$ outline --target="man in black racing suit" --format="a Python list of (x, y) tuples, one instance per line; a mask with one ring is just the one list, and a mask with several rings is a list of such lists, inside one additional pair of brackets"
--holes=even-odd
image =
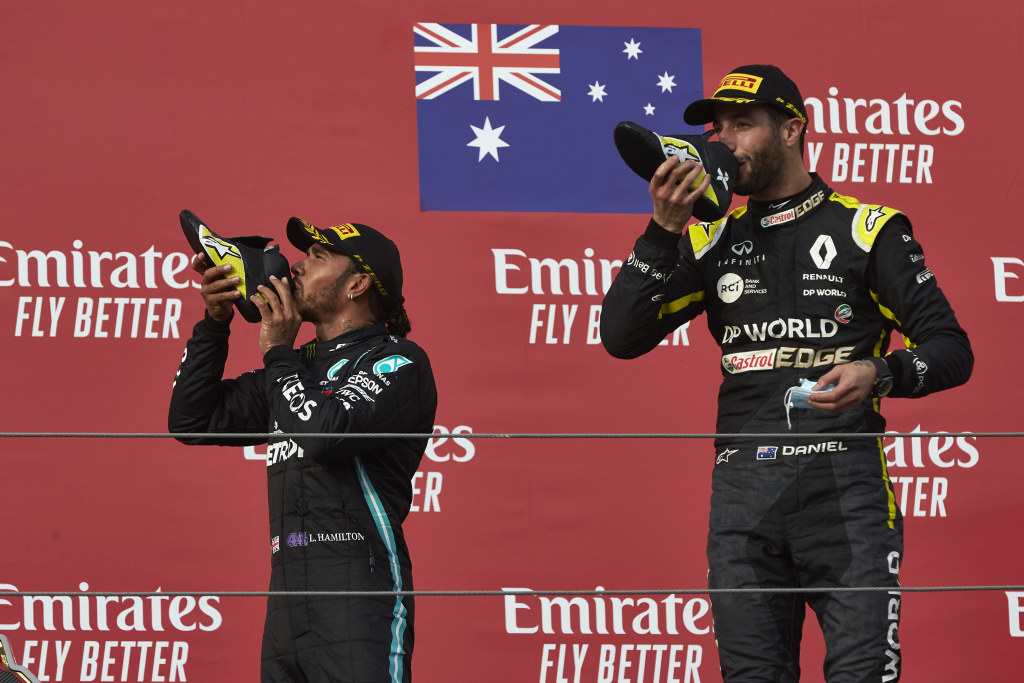
[[(264, 368), (223, 381), (233, 300), (238, 296), (230, 265), (211, 268), (200, 258), (206, 315), (194, 328), (176, 378), (169, 411), (169, 428), (176, 433), (211, 433), (207, 436), (180, 439), (189, 444), (236, 445), (269, 442), (267, 459), (271, 565), (270, 591), (412, 591), (411, 564), (401, 525), (410, 510), (413, 477), (423, 454), (427, 439), (318, 437), (322, 434), (395, 433), (430, 434), (438, 401), (430, 364), (424, 350), (404, 337), (409, 328), (401, 294), (402, 274), (398, 251), (390, 240), (366, 225), (350, 224), (321, 230), (294, 217), (288, 224), (289, 239), (307, 255), (292, 267), (292, 286), (275, 278), (252, 299), (262, 314), (260, 341)], [(269, 598), (260, 660), (263, 683), (319, 681), (370, 682), (410, 682), (414, 608), (411, 596), (343, 597), (335, 598), (293, 596)], [(292, 348), (302, 320), (314, 322), (317, 338), (296, 350)], [(247, 441), (220, 437), (216, 433), (254, 433)]]
[[(725, 77), (713, 97), (690, 104), (683, 116), (690, 125), (712, 122), (720, 141), (732, 150), (740, 164), (736, 192), (751, 199), (718, 222), (693, 224), (683, 233), (695, 200), (707, 188), (715, 169), (691, 192), (701, 167), (669, 157), (651, 180), (654, 215), (605, 296), (601, 324), (602, 343), (613, 356), (630, 359), (652, 350), (671, 331), (703, 312), (722, 353), (708, 552), (710, 588), (897, 587), (902, 552), (902, 520), (887, 473), (881, 439), (854, 436), (885, 431), (879, 405), (882, 395), (917, 398), (967, 381), (974, 362), (969, 342), (929, 268), (907, 218), (896, 210), (839, 195), (803, 166), (802, 151), (807, 112), (796, 85), (774, 66), (743, 66)], [(806, 603), (815, 611), (826, 641), (825, 676), (830, 683), (898, 680), (901, 669), (898, 592), (712, 593), (713, 615), (724, 681), (798, 681), (799, 646)], [(806, 378), (816, 391), (803, 405), (793, 387)], [(902, 333), (908, 347), (886, 354), (893, 329)], [(779, 434), (841, 433), (850, 437), (764, 437)]]

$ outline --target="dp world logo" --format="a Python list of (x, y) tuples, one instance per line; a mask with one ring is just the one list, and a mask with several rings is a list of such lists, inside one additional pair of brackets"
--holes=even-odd
[(393, 355), (376, 362), (372, 369), (375, 374), (380, 375), (388, 374), (397, 371), (399, 368), (414, 362), (400, 355)]

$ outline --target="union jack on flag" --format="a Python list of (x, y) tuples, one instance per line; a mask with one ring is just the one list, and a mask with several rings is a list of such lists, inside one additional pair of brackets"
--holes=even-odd
[(686, 104), (703, 97), (700, 29), (689, 28), (594, 27), (538, 24), (523, 25), (418, 23), (413, 25), (420, 201), (422, 210), (531, 211), (649, 213), (651, 209), (647, 183), (631, 172), (615, 150), (612, 134), (615, 123), (629, 119), (664, 135), (700, 132), (703, 127), (686, 126), (681, 119)]
[(432, 99), (472, 79), (475, 100), (499, 100), (501, 81), (542, 101), (561, 101), (560, 90), (536, 74), (559, 74), (559, 49), (536, 47), (558, 32), (558, 25), (530, 25), (503, 37), (499, 36), (499, 26), (471, 24), (470, 33), (465, 37), (439, 23), (419, 23), (414, 25), (414, 32), (426, 41), (426, 45), (414, 45), (416, 71), (437, 73), (416, 85), (417, 99)]

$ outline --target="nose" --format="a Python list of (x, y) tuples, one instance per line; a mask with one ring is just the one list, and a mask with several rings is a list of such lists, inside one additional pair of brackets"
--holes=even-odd
[(290, 271), (293, 276), (297, 276), (301, 274), (300, 269), (305, 259), (297, 262), (290, 267)]
[(735, 153), (736, 149), (736, 144), (731, 133), (724, 129), (722, 129), (717, 134), (718, 141), (726, 145), (731, 152)]

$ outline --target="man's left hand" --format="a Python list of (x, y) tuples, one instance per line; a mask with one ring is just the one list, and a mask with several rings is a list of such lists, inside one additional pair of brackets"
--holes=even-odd
[(812, 407), (833, 413), (838, 413), (860, 404), (870, 395), (877, 375), (876, 367), (869, 361), (861, 360), (835, 366), (819, 379), (813, 390), (818, 391), (825, 389), (830, 383), (835, 383), (835, 388), (830, 391), (819, 393), (812, 393), (807, 399), (807, 404)]
[(271, 348), (281, 345), (293, 347), (302, 321), (301, 317), (295, 309), (287, 277), (283, 280), (271, 275), (270, 282), (273, 288), (262, 285), (257, 289), (264, 296), (252, 295), (249, 300), (260, 310), (262, 320), (259, 341), (260, 350), (263, 355)]

